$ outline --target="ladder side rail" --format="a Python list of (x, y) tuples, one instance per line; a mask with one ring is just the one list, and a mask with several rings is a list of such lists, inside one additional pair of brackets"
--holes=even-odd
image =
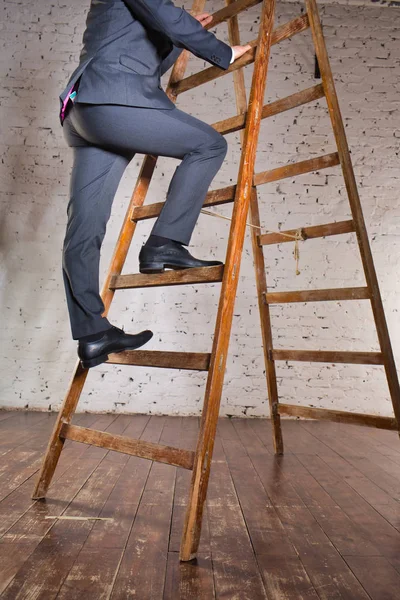
[(69, 423), (75, 411), (84, 385), (89, 371), (82, 368), (79, 359), (76, 363), (65, 398), (61, 407), (51, 435), (46, 449), (37, 481), (31, 498), (37, 500), (45, 497), (50, 484), (60, 456), (65, 440), (60, 437), (60, 432), (64, 422)]
[(213, 343), (212, 353), (205, 394), (204, 405), (192, 477), (189, 500), (186, 515), (181, 546), (180, 558), (187, 561), (194, 557), (199, 544), (203, 507), (206, 496), (224, 376), (235, 299), (246, 226), (246, 219), (249, 207), (256, 152), (271, 42), (274, 8), (275, 4), (274, 0), (263, 0), (255, 64), (252, 81), (242, 154), (239, 169), (238, 181), (227, 250), (224, 272)]
[[(257, 188), (253, 186), (250, 202), (249, 221), (254, 227), (250, 227), (258, 302), (260, 318), (262, 340), (268, 395), (268, 400), (273, 432), (273, 441), (276, 454), (283, 454), (283, 441), (281, 423), (278, 407), (279, 398), (277, 384), (275, 363), (272, 356), (273, 344), (270, 310), (265, 300), (267, 293), (266, 267), (263, 249), (259, 243), (260, 221), (260, 215)], [(238, 115), (243, 115), (245, 124), (247, 108), (247, 100), (243, 68), (234, 72), (233, 76), (236, 102)], [(241, 43), (237, 19), (235, 18), (228, 23), (231, 45), (240, 45)], [(242, 149), (244, 142), (244, 131), (242, 127), (240, 134)], [(265, 108), (269, 105), (264, 105), (262, 110), (261, 119), (265, 117), (267, 112)], [(225, 0), (229, 3), (233, 0)], [(276, 107), (279, 103), (273, 103)], [(269, 112), (273, 113), (273, 109)]]
[(316, 0), (306, 0), (306, 7), (323, 84), (333, 130), (335, 137), (348, 196), (360, 251), (366, 281), (371, 293), (371, 304), (381, 351), (384, 356), (384, 365), (395, 416), (400, 429), (400, 388), (380, 291), (360, 200), (340, 109), (323, 33)]
[[(284, 453), (283, 435), (279, 410), (279, 399), (275, 361), (273, 355), (273, 340), (270, 307), (266, 300), (268, 292), (266, 275), (265, 256), (264, 258), (263, 248), (259, 243), (259, 232), (252, 226), (251, 234), (256, 282), (263, 348), (264, 359), (266, 374), (268, 397), (273, 434), (273, 439), (275, 454), (280, 455)], [(256, 187), (255, 186), (250, 203), (250, 221), (252, 225), (260, 227), (260, 215)]]

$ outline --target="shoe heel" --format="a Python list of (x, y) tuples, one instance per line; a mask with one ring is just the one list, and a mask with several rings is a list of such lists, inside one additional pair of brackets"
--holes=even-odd
[(151, 263), (142, 263), (139, 265), (139, 269), (140, 273), (148, 274), (155, 273), (159, 273), (164, 272), (164, 264), (162, 263), (153, 262)]
[(103, 363), (108, 360), (108, 355), (109, 354), (96, 357), (92, 359), (86, 360), (81, 360), (80, 362), (82, 367), (86, 369), (88, 369), (96, 366)]

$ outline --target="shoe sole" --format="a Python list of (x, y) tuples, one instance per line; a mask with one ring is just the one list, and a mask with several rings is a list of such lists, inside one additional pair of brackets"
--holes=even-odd
[(82, 368), (87, 369), (91, 368), (103, 363), (108, 360), (108, 354), (104, 354), (89, 360), (80, 360), (80, 365), (81, 363)]
[[(108, 353), (93, 358), (88, 360), (80, 360), (80, 365), (81, 363), (82, 368), (87, 369), (97, 366), (107, 361), (109, 357)], [(134, 350), (142, 346), (150, 340), (146, 340), (145, 342), (138, 344), (119, 350), (114, 351), (113, 354), (123, 352), (129, 350)]]

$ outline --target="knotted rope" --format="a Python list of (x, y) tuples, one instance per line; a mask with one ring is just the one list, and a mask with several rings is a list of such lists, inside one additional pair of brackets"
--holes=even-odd
[[(291, 239), (295, 242), (293, 253), (296, 265), (296, 275), (300, 275), (299, 264), (300, 256), (299, 241), (303, 241), (306, 239), (301, 228), (299, 228), (292, 234), (270, 230), (265, 230), (265, 233), (275, 234), (283, 236)], [(231, 217), (224, 216), (206, 209), (201, 209), (201, 212), (208, 215), (230, 221), (232, 221)], [(246, 226), (261, 230), (260, 226), (250, 223), (246, 222)]]

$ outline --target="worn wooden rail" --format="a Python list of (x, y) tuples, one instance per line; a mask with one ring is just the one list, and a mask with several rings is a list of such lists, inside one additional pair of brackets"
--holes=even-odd
[(132, 439), (125, 436), (117, 435), (65, 423), (61, 425), (60, 435), (60, 439), (67, 439), (100, 447), (115, 451), (181, 467), (191, 470), (193, 467), (194, 455), (193, 451), (186, 450), (139, 440)]
[(189, 370), (208, 371), (210, 360), (210, 353), (179, 352), (157, 351), (149, 351), (133, 350), (110, 354), (107, 362), (113, 364), (140, 366), (163, 368)]
[(330, 301), (353, 300), (370, 299), (368, 287), (355, 287), (353, 288), (345, 288), (313, 290), (292, 291), (267, 293), (264, 295), (265, 299), (268, 304), (294, 303), (301, 302)]
[(217, 266), (166, 271), (158, 274), (135, 274), (117, 275), (111, 279), (110, 284), (111, 289), (128, 289), (150, 287), (180, 285), (206, 283), (221, 282), (223, 275), (223, 266)]
[(310, 419), (326, 420), (331, 421), (365, 426), (389, 430), (397, 430), (398, 426), (395, 418), (385, 417), (377, 415), (370, 415), (362, 413), (354, 413), (328, 409), (321, 409), (313, 407), (309, 407), (279, 403), (279, 413), (282, 414)]
[[(354, 224), (352, 220), (345, 221), (320, 225), (300, 228), (301, 237), (304, 240), (351, 233), (355, 231)], [(261, 245), (268, 245), (289, 242), (293, 242), (293, 238), (300, 229), (292, 229), (280, 232), (262, 234), (258, 236), (258, 243)]]
[(378, 352), (366, 352), (344, 351), (323, 351), (273, 349), (272, 354), (273, 360), (294, 361), (317, 362), (341, 363), (356, 364), (379, 365), (384, 364), (384, 357), (382, 353)]

